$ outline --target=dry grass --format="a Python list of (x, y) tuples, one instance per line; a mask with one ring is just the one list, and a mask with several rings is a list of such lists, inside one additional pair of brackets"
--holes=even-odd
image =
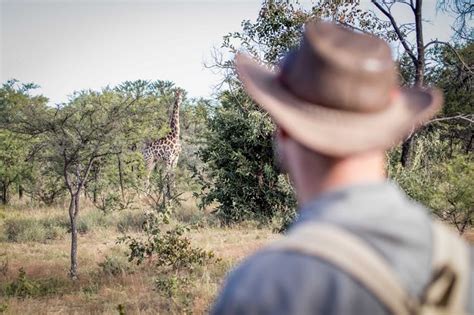
[[(207, 250), (212, 250), (222, 260), (197, 269), (193, 274), (177, 275), (186, 277), (190, 282), (185, 288), (170, 295), (158, 290), (154, 290), (154, 279), (163, 279), (167, 281), (169, 274), (162, 274), (149, 263), (138, 266), (129, 264), (126, 260), (126, 248), (122, 245), (117, 245), (116, 240), (121, 234), (117, 226), (118, 222), (125, 222), (131, 213), (113, 214), (98, 225), (91, 227), (86, 233), (79, 236), (79, 247), (78, 251), (80, 278), (74, 283), (67, 278), (69, 263), (69, 239), (67, 233), (61, 238), (39, 242), (14, 242), (0, 241), (0, 287), (17, 279), (19, 269), (24, 268), (27, 278), (49, 290), (52, 286), (53, 291), (27, 298), (0, 296), (0, 311), (6, 307), (5, 314), (118, 314), (119, 304), (127, 314), (181, 314), (185, 313), (200, 314), (207, 313), (217, 291), (228, 270), (243, 258), (277, 237), (270, 229), (260, 229), (251, 225), (242, 225), (229, 228), (219, 228), (212, 225), (192, 231), (189, 236), (193, 244)], [(0, 213), (0, 235), (2, 231), (2, 221), (12, 217), (44, 220), (66, 216), (65, 210), (61, 208), (34, 209), (22, 208), (8, 209)], [(198, 212), (192, 202), (186, 202), (177, 214), (178, 219), (191, 223), (199, 222), (207, 214)], [(107, 274), (99, 264), (105, 261), (107, 257), (115, 257), (119, 266), (124, 268), (124, 272), (115, 275)], [(81, 215), (92, 220), (99, 218), (91, 207), (86, 207)], [(464, 235), (470, 242), (474, 242), (474, 229)]]
[[(200, 314), (207, 313), (217, 291), (228, 270), (239, 260), (275, 237), (269, 229), (258, 229), (250, 226), (230, 228), (207, 227), (191, 231), (189, 237), (195, 245), (208, 250), (213, 250), (221, 260), (201, 268), (191, 275), (187, 275), (191, 282), (187, 287), (185, 293), (177, 292), (174, 296), (170, 297), (154, 289), (154, 279), (167, 276), (161, 274), (151, 265), (146, 263), (140, 266), (129, 264), (126, 260), (124, 245), (116, 245), (116, 238), (123, 234), (119, 233), (114, 224), (105, 227), (97, 226), (80, 235), (78, 252), (79, 262), (79, 280), (75, 282), (70, 281), (67, 276), (69, 264), (69, 239), (67, 235), (61, 239), (49, 240), (45, 242), (0, 242), (0, 255), (0, 268), (7, 261), (7, 268), (0, 275), (0, 286), (17, 280), (19, 268), (24, 268), (27, 278), (44, 286), (55, 285), (54, 292), (26, 298), (0, 296), (0, 309), (6, 306), (5, 314), (119, 314), (118, 307), (122, 305), (126, 314), (154, 314), (185, 313)], [(65, 215), (65, 210), (58, 208), (50, 208), (39, 211), (19, 209), (4, 211), (7, 217), (24, 216), (36, 219)], [(108, 257), (118, 257), (127, 272), (114, 276), (105, 274), (99, 263), (104, 261)], [(190, 210), (191, 204), (187, 205), (182, 215), (191, 221), (197, 220)], [(80, 215), (85, 216), (91, 215), (92, 208), (88, 208)]]

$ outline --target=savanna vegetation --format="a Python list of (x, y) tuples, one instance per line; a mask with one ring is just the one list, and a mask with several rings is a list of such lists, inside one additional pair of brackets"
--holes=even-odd
[[(289, 178), (276, 165), (272, 148), (273, 122), (244, 92), (234, 70), (232, 55), (242, 49), (273, 68), (287, 51), (297, 46), (305, 21), (317, 18), (332, 20), (351, 28), (380, 36), (400, 49), (396, 56), (403, 86), (437, 85), (445, 94), (445, 106), (443, 111), (387, 154), (387, 172), (411, 197), (432, 209), (433, 215), (447, 222), (468, 239), (473, 238), (474, 186), (473, 127), (474, 117), (473, 77), (474, 49), (468, 21), (473, 11), (462, 7), (462, 1), (439, 1), (439, 8), (457, 16), (454, 37), (449, 43), (423, 37), (423, 10), (421, 1), (372, 1), (372, 11), (365, 11), (355, 1), (315, 1), (311, 7), (277, 0), (264, 1), (256, 19), (242, 21), (241, 30), (225, 35), (221, 47), (207, 66), (223, 76), (215, 99), (192, 99), (185, 96), (180, 115), (182, 150), (175, 174), (175, 184), (169, 199), (163, 199), (167, 178), (162, 167), (153, 172), (148, 187), (144, 186), (147, 176), (141, 150), (144, 144), (170, 132), (168, 121), (177, 86), (169, 81), (131, 81), (97, 91), (85, 90), (75, 92), (66, 103), (51, 106), (46, 96), (35, 95), (36, 84), (11, 80), (2, 84), (0, 94), (0, 313), (15, 314), (65, 313), (70, 314), (99, 313), (121, 314), (206, 313), (226, 273), (246, 255), (280, 235), (296, 215), (296, 202)], [(391, 13), (394, 6), (408, 6), (412, 12), (412, 24), (399, 24)]]

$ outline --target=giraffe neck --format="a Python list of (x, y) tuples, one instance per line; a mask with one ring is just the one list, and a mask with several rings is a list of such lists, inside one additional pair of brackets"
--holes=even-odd
[(179, 109), (181, 101), (181, 96), (178, 94), (176, 98), (175, 102), (173, 106), (172, 117), (171, 115), (170, 126), (171, 131), (170, 133), (173, 138), (179, 139), (180, 133), (179, 114)]

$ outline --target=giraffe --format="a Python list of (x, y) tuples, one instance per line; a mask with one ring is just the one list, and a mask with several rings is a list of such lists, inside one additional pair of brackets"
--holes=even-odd
[(170, 121), (170, 132), (165, 136), (154, 141), (147, 142), (142, 152), (147, 170), (147, 175), (146, 188), (149, 189), (149, 180), (152, 172), (159, 161), (164, 167), (165, 173), (166, 187), (164, 196), (169, 199), (171, 196), (171, 189), (173, 178), (174, 180), (173, 172), (176, 167), (181, 150), (180, 137), (179, 110), (182, 100), (182, 94), (181, 90), (177, 89), (175, 95), (175, 100)]

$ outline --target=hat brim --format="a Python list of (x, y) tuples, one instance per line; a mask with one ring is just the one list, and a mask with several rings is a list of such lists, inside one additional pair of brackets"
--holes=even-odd
[(331, 156), (344, 156), (377, 149), (387, 149), (398, 144), (405, 137), (436, 114), (443, 102), (442, 93), (436, 89), (424, 89), (418, 88), (400, 89), (400, 93), (385, 110), (369, 113), (351, 112), (314, 104), (298, 98), (282, 85), (278, 79), (277, 74), (259, 64), (250, 57), (239, 53), (235, 60), (238, 75), (249, 95), (264, 109), (272, 116), (275, 122), (284, 129), (296, 140), (305, 146), (318, 152)]

